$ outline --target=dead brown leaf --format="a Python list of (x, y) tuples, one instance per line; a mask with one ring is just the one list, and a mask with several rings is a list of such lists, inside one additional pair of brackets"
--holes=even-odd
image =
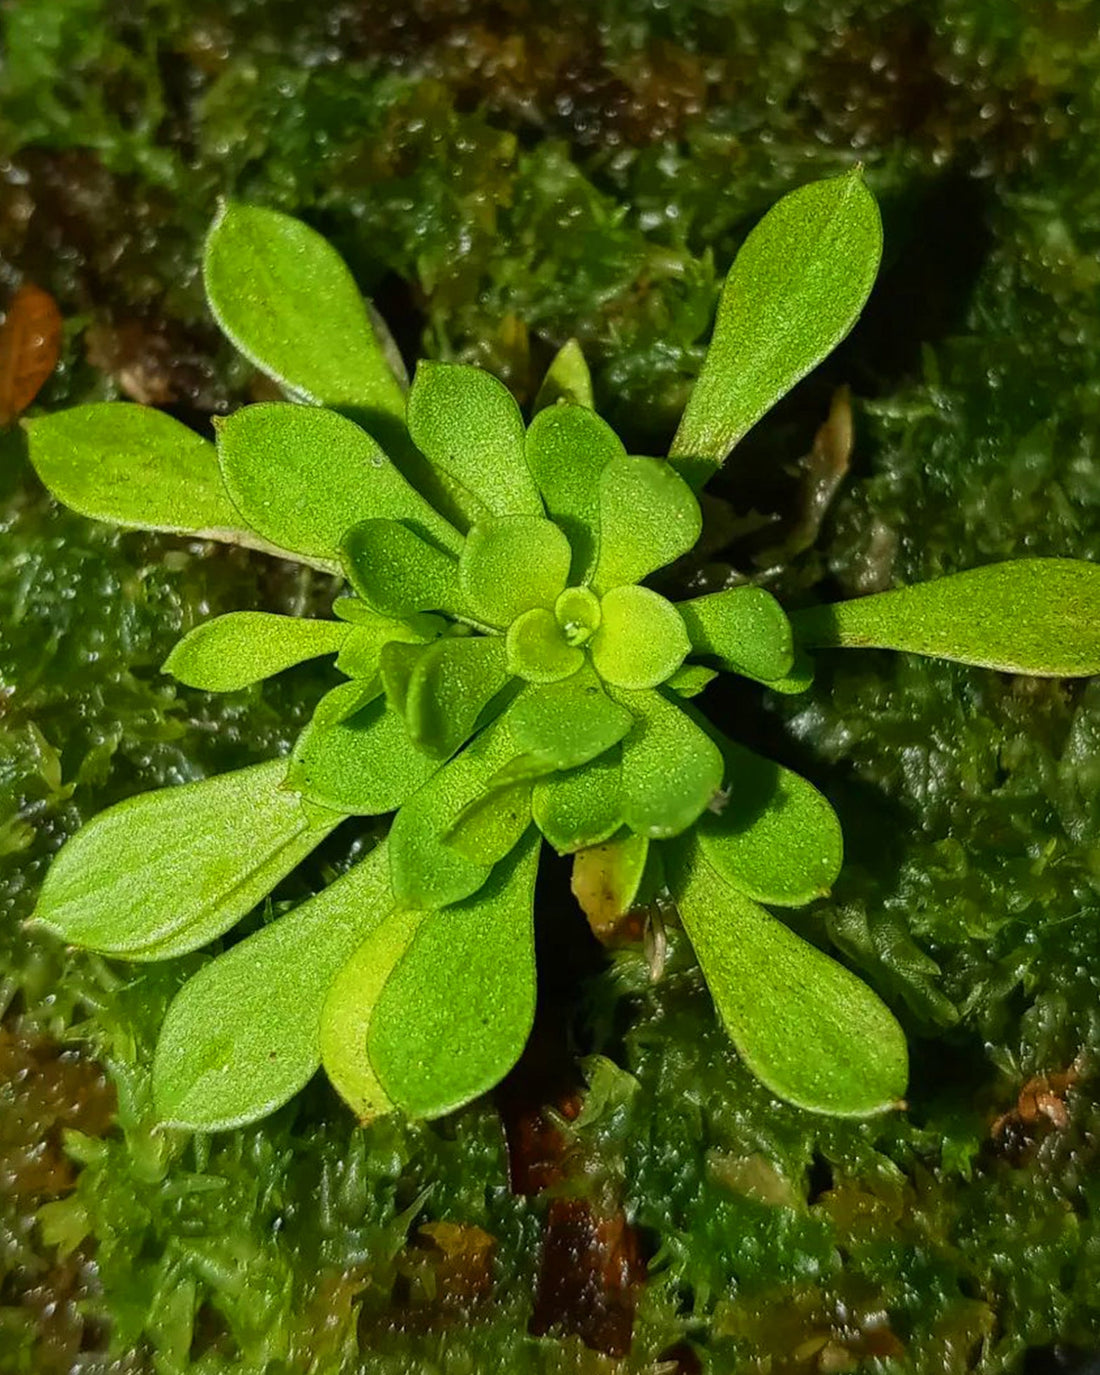
[(59, 308), (51, 295), (31, 283), (26, 283), (14, 294), (0, 331), (0, 426), (7, 426), (26, 410), (55, 369), (60, 356), (63, 322)]

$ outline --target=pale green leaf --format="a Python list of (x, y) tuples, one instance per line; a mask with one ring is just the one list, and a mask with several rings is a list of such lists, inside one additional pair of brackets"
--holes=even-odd
[(622, 766), (623, 820), (632, 830), (656, 839), (676, 836), (693, 824), (702, 812), (719, 797), (724, 768), (720, 750), (679, 702), (671, 701), (656, 690), (628, 691), (610, 688), (610, 695), (634, 715), (637, 723), (622, 744)]
[(345, 571), (355, 591), (376, 613), (401, 619), (422, 611), (441, 611), (457, 615), (461, 601), (457, 580), (457, 560), (435, 548), (402, 523), (387, 519), (374, 519), (355, 526), (345, 533), (342, 552)]
[(650, 589), (634, 585), (620, 585), (609, 590), (601, 600), (601, 623), (591, 642), (592, 661), (597, 671), (606, 681), (622, 688), (639, 689), (654, 687), (668, 679), (681, 665), (691, 647), (686, 628), (677, 607)]
[(583, 405), (560, 404), (539, 412), (528, 429), (526, 440), (526, 460), (551, 517), (564, 532), (572, 549), (571, 583), (578, 584), (589, 582), (595, 569), (600, 540), (600, 478), (609, 461), (626, 459), (621, 441), (602, 419)]
[(214, 446), (170, 416), (153, 408), (122, 402), (93, 403), (24, 421), (30, 459), (43, 483), (57, 499), (84, 516), (126, 527), (194, 536), (248, 547), (291, 558), (297, 557), (274, 545), (246, 525), (224, 486)]
[(327, 560), (339, 560), (344, 537), (352, 527), (366, 520), (399, 520), (417, 535), (455, 553), (461, 546), (461, 537), (412, 487), (363, 428), (334, 411), (287, 403), (266, 403), (247, 406), (216, 422), (218, 459), (228, 494), (249, 525), (280, 546)]
[(793, 666), (794, 652), (791, 626), (782, 608), (772, 595), (760, 587), (741, 586), (677, 603), (694, 652), (717, 659), (725, 669), (761, 680), (778, 680), (788, 674)]
[(838, 604), (808, 608), (793, 617), (797, 641), (811, 647), (888, 648), (1016, 673), (1054, 677), (1089, 676), (1100, 672), (1100, 564), (1080, 560), (1040, 558), (997, 563), (923, 583)]
[(680, 914), (725, 1027), (746, 1065), (772, 1092), (803, 1109), (837, 1116), (863, 1117), (900, 1107), (907, 1080), (907, 1048), (902, 1030), (882, 1000), (848, 970), (799, 937), (748, 898), (727, 886), (692, 845), (674, 868), (673, 888)]
[(318, 732), (332, 725), (346, 720), (377, 699), (382, 689), (378, 675), (371, 678), (355, 679), (339, 684), (323, 696), (314, 710), (309, 727), (311, 731)]
[(412, 1118), (434, 1118), (450, 1112), (495, 1086), (518, 1060), (533, 1022), (536, 992), (533, 917), (534, 889), (539, 850), (537, 835), (533, 834), (499, 865), (481, 891), (459, 905), (428, 915), (382, 989), (367, 1034), (367, 1054), (385, 1094)]
[(600, 627), (601, 614), (600, 599), (587, 587), (572, 586), (565, 589), (555, 601), (554, 614), (567, 644), (577, 646), (586, 644)]
[(829, 802), (805, 778), (722, 737), (717, 740), (725, 758), (728, 797), (719, 811), (704, 813), (697, 831), (704, 856), (725, 881), (757, 902), (797, 907), (829, 893), (842, 865), (843, 842), (840, 824)]
[[(388, 709), (383, 696), (378, 696), (337, 722), (316, 714), (295, 743), (286, 783), (316, 803), (356, 815), (379, 815), (396, 809), (434, 774), (440, 763), (418, 750), (410, 738), (403, 717)], [(354, 681), (341, 688), (356, 689), (360, 684)]]
[(469, 532), (459, 561), (458, 576), (464, 602), (480, 620), (491, 626), (506, 628), (521, 613), (538, 606), (552, 608), (567, 582), (572, 554), (565, 536), (552, 521), (532, 516), (503, 516), (475, 524)]
[(296, 795), (284, 787), (286, 760), (273, 761), (200, 781), (140, 794), (101, 812), (77, 832), (58, 853), (47, 874), (33, 918), (67, 942), (135, 960), (165, 959), (200, 947), (225, 932), (264, 898), (343, 818), (333, 810), (322, 820), (308, 816)]
[(587, 666), (568, 679), (551, 685), (526, 687), (508, 709), (506, 721), (517, 754), (494, 776), (493, 784), (536, 778), (551, 772), (575, 768), (600, 755), (622, 740), (635, 724), (630, 712), (607, 696), (593, 670)]
[[(380, 671), (383, 650), (390, 644), (418, 645), (425, 644), (438, 637), (447, 626), (443, 619), (424, 613), (416, 613), (401, 619), (383, 616), (366, 607), (364, 603), (348, 598), (339, 598), (333, 605), (333, 612), (350, 623), (351, 628), (336, 661), (336, 667), (349, 677), (370, 678)], [(352, 603), (358, 609), (350, 614)]]
[(599, 504), (599, 552), (592, 583), (603, 593), (619, 585), (636, 583), (691, 550), (700, 536), (702, 521), (699, 504), (688, 486), (664, 459), (619, 456), (608, 461), (601, 473)]
[(447, 830), (443, 838), (446, 844), (476, 864), (490, 867), (505, 857), (519, 841), (531, 821), (531, 784), (525, 780), (502, 787), (496, 787), (469, 803)]
[(882, 231), (877, 207), (858, 170), (804, 186), (782, 198), (748, 235), (727, 275), (707, 356), (672, 445), (670, 459), (695, 489), (701, 488), (747, 431), (791, 388), (837, 346), (858, 319), (874, 282), (881, 253)]
[(351, 630), (343, 623), (258, 612), (235, 612), (214, 618), (194, 628), (174, 647), (162, 669), (189, 686), (215, 692), (233, 691), (260, 681), (312, 658), (340, 651)]
[(379, 1082), (367, 1053), (367, 1036), (382, 990), (429, 914), (426, 910), (395, 910), (389, 913), (366, 937), (331, 983), (321, 1015), (320, 1044), (322, 1063), (330, 1081), (363, 1123), (393, 1111), (394, 1104)]
[(699, 665), (687, 664), (680, 668), (667, 680), (666, 687), (682, 698), (690, 699), (700, 694), (718, 675), (716, 670)]
[(482, 504), (491, 515), (544, 515), (543, 507), (524, 457), (524, 427), (519, 408), (507, 388), (487, 372), (470, 366), (420, 361), (408, 398), (408, 424), (413, 440), (429, 461)]
[(204, 260), (204, 282), (209, 305), (222, 331), (249, 360), (298, 397), (329, 406), (356, 406), (401, 420), (404, 414), (404, 394), (387, 361), (384, 348), (373, 331), (366, 303), (344, 261), (323, 237), (301, 221), (271, 209), (228, 202), (217, 217), (207, 239)]
[(410, 737), (418, 749), (438, 759), (447, 758), (470, 737), (483, 711), (505, 686), (508, 680), (503, 639), (498, 637), (442, 638), (427, 646), (419, 656), (409, 679), (406, 703), (406, 717)]
[(546, 408), (565, 403), (592, 408), (594, 404), (591, 374), (580, 344), (576, 339), (570, 339), (560, 348), (551, 362), (535, 398), (534, 411), (539, 413)]
[(160, 1031), (153, 1068), (153, 1092), (157, 1117), (167, 1125), (194, 1131), (228, 1130), (256, 1121), (291, 1099), (319, 1068), (321, 1010), (333, 979), (368, 933), (393, 909), (388, 860), (384, 843), (326, 889), (213, 960), (188, 981), (173, 1000)]
[(409, 685), (415, 668), (426, 649), (426, 645), (394, 641), (384, 645), (379, 656), (378, 670), (388, 707), (393, 711), (404, 717), (407, 709)]
[(498, 718), (404, 803), (394, 819), (389, 836), (392, 878), (395, 895), (400, 905), (415, 908), (440, 907), (461, 900), (479, 889), (489, 875), (489, 866), (469, 861), (443, 839), (465, 807), (485, 794), (491, 776), (514, 755), (514, 743), (504, 718)]
[(532, 797), (532, 813), (536, 824), (549, 843), (561, 854), (572, 853), (583, 848), (602, 843), (620, 829), (624, 822), (621, 780), (621, 749), (614, 747), (586, 765), (539, 780), (534, 787)]
[(548, 684), (566, 679), (577, 672), (585, 662), (584, 651), (568, 641), (556, 615), (545, 607), (535, 607), (516, 618), (509, 627), (505, 642), (508, 673), (532, 683)]

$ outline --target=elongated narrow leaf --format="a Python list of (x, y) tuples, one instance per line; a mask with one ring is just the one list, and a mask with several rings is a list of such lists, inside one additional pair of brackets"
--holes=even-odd
[(1027, 559), (990, 565), (924, 583), (839, 604), (809, 608), (796, 614), (794, 621), (797, 641), (812, 647), (889, 648), (1017, 673), (1055, 677), (1089, 676), (1100, 672), (1100, 564), (1066, 559)]
[(627, 456), (620, 440), (602, 418), (584, 404), (559, 404), (539, 412), (528, 429), (525, 450), (528, 465), (551, 517), (565, 534), (572, 549), (571, 583), (578, 585), (589, 582), (595, 569), (600, 539), (600, 482), (603, 471), (612, 460), (623, 460)]
[(367, 1122), (393, 1111), (395, 1105), (379, 1081), (367, 1053), (367, 1036), (383, 988), (430, 913), (398, 909), (390, 912), (367, 936), (333, 980), (322, 1009), (320, 1036), (322, 1063), (331, 1082), (362, 1122)]
[(572, 554), (566, 537), (552, 521), (532, 516), (505, 516), (474, 524), (469, 533), (459, 561), (459, 583), (465, 603), (488, 625), (506, 629), (517, 616), (534, 607), (552, 608), (568, 579)]
[(336, 812), (310, 818), (297, 796), (283, 787), (287, 761), (275, 760), (243, 770), (135, 796), (95, 816), (63, 847), (48, 870), (34, 918), (67, 942), (135, 960), (168, 958), (201, 947), (231, 927), (274, 888), (343, 818)]
[(621, 749), (614, 746), (611, 750), (579, 768), (551, 775), (535, 783), (532, 796), (532, 814), (536, 824), (548, 842), (562, 855), (607, 841), (624, 823), (624, 807), (621, 782)]
[(763, 588), (743, 586), (707, 595), (677, 604), (695, 652), (715, 658), (726, 668), (758, 679), (771, 680), (780, 679), (790, 672), (794, 659), (793, 638), (790, 624), (779, 603)]
[(366, 305), (347, 266), (333, 247), (319, 234), (299, 220), (266, 208), (230, 202), (222, 210), (208, 235), (204, 260), (204, 280), (208, 301), (222, 331), (247, 358), (296, 396), (324, 405), (361, 407), (400, 419), (404, 416), (404, 394), (373, 331)]
[(389, 838), (393, 887), (398, 904), (414, 908), (440, 907), (457, 902), (477, 891), (489, 876), (489, 865), (470, 860), (443, 839), (464, 809), (485, 793), (491, 776), (515, 753), (512, 737), (504, 718), (498, 718), (404, 803), (394, 819)]
[(524, 426), (517, 404), (506, 387), (489, 373), (471, 366), (421, 361), (408, 396), (408, 426), (414, 442), (434, 466), (466, 490), (493, 515), (544, 515), (543, 507), (524, 457)]
[[(422, 753), (411, 741), (403, 718), (388, 709), (384, 697), (378, 696), (338, 722), (316, 715), (297, 740), (287, 775), (287, 784), (318, 804), (356, 815), (379, 815), (396, 809), (425, 783), (439, 766), (439, 762)], [(341, 686), (353, 689), (355, 683)]]
[(730, 450), (787, 391), (836, 347), (858, 319), (877, 273), (882, 241), (879, 211), (858, 170), (845, 175), (804, 185), (778, 202), (747, 237), (727, 275), (707, 356), (674, 440), (669, 458), (696, 490), (722, 465)]
[(421, 611), (443, 611), (458, 615), (462, 599), (458, 589), (456, 560), (430, 545), (411, 529), (397, 521), (377, 518), (348, 529), (344, 538), (342, 554), (345, 571), (355, 591), (376, 613), (397, 618), (404, 618)]
[(635, 585), (620, 585), (607, 592), (601, 601), (601, 623), (591, 642), (592, 662), (603, 680), (623, 688), (640, 689), (654, 687), (670, 678), (678, 669), (691, 648), (687, 630), (676, 606), (650, 589)]
[(602, 593), (622, 584), (634, 584), (691, 550), (700, 536), (702, 521), (699, 505), (689, 487), (666, 461), (651, 458), (619, 457), (608, 461), (601, 474), (599, 507), (600, 543), (593, 583)]
[(262, 680), (309, 659), (341, 650), (352, 628), (343, 623), (256, 612), (236, 612), (217, 617), (194, 628), (174, 647), (162, 669), (187, 685), (209, 691), (233, 691)]
[(717, 740), (726, 761), (727, 797), (720, 811), (705, 813), (698, 825), (699, 844), (708, 862), (726, 882), (755, 901), (786, 906), (800, 906), (828, 893), (840, 871), (844, 849), (840, 824), (830, 804), (805, 778), (724, 738)]
[(418, 748), (438, 760), (447, 758), (469, 738), (483, 711), (504, 687), (508, 679), (503, 638), (499, 637), (448, 638), (438, 640), (427, 646), (417, 660), (409, 679), (405, 710), (410, 738)]
[(709, 804), (716, 800), (722, 784), (724, 766), (720, 750), (680, 704), (653, 690), (630, 692), (611, 688), (611, 695), (637, 718), (635, 726), (623, 743), (622, 772), (623, 820), (632, 830), (658, 840), (677, 835), (692, 825)]
[(530, 1032), (535, 1010), (534, 890), (539, 848), (534, 832), (500, 865), (480, 892), (458, 905), (429, 915), (384, 986), (367, 1033), (367, 1055), (387, 1096), (412, 1118), (435, 1118), (453, 1110), (495, 1086), (515, 1064)]
[(583, 669), (565, 681), (545, 686), (531, 686), (524, 690), (509, 708), (506, 719), (517, 754), (494, 776), (494, 783), (531, 779), (556, 771), (576, 768), (610, 749), (627, 735), (635, 723), (630, 711), (610, 698), (591, 668)]
[(388, 860), (384, 843), (328, 888), (216, 958), (185, 984), (169, 1008), (159, 1036), (153, 1070), (154, 1100), (158, 1117), (168, 1125), (198, 1131), (228, 1130), (260, 1119), (293, 1097), (320, 1067), (320, 1031), (322, 1007), (333, 980), (365, 937), (393, 909)]
[(680, 914), (725, 1027), (748, 1068), (775, 1094), (807, 1110), (846, 1117), (865, 1117), (900, 1106), (907, 1079), (907, 1048), (901, 1028), (882, 1001), (848, 970), (799, 937), (755, 903), (726, 885), (693, 845), (688, 845), (673, 868), (672, 885)]
[(594, 407), (594, 400), (591, 374), (581, 346), (576, 339), (570, 339), (558, 350), (547, 371), (537, 393), (533, 410), (539, 414), (545, 409), (560, 404), (572, 404), (589, 408)]
[(286, 403), (267, 403), (243, 407), (217, 425), (217, 452), (223, 478), (232, 501), (248, 524), (282, 547), (331, 560), (339, 560), (344, 537), (355, 524), (372, 519), (401, 520), (411, 531), (443, 548), (458, 551), (461, 537), (411, 486), (364, 429), (335, 411)]
[(58, 499), (82, 515), (126, 527), (191, 535), (295, 557), (246, 525), (224, 487), (214, 446), (172, 417), (152, 408), (123, 402), (104, 402), (81, 406), (23, 422), (28, 438), (29, 456), (41, 480)]

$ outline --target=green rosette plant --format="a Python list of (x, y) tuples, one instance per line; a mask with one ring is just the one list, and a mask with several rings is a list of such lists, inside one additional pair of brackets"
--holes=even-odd
[(288, 758), (132, 798), (95, 817), (58, 852), (43, 886), (35, 920), (68, 942), (132, 961), (166, 960), (218, 940), (346, 818), (394, 814), (387, 836), (331, 886), (217, 955), (184, 985), (167, 1012), (154, 1061), (154, 1101), (164, 1122), (202, 1131), (254, 1122), (292, 1098), (320, 1067), (363, 1121), (396, 1110), (420, 1119), (443, 1115), (494, 1086), (521, 1055), (537, 998), (532, 904), (541, 840), (565, 856), (603, 846), (622, 908), (645, 894), (670, 893), (732, 1042), (748, 1066), (774, 1093), (810, 1111), (861, 1117), (898, 1105), (907, 1085), (907, 1045), (897, 1021), (871, 988), (772, 914), (827, 894), (842, 864), (841, 826), (827, 800), (803, 778), (748, 751), (690, 701), (718, 671), (739, 674), (786, 693), (809, 686), (812, 651), (876, 645), (1027, 674), (1070, 676), (1100, 672), (1100, 570), (1088, 562), (1029, 558), (790, 616), (762, 587), (743, 585), (673, 603), (644, 581), (693, 549), (702, 529), (697, 493), (747, 431), (852, 328), (870, 292), (882, 249), (878, 211), (858, 172), (805, 186), (781, 200), (748, 236), (727, 277), (706, 359), (667, 459), (632, 456), (593, 408), (590, 376), (578, 346), (567, 343), (552, 364), (529, 425), (502, 383), (475, 367), (422, 361), (409, 387), (393, 347), (334, 248), (305, 224), (267, 209), (230, 203), (211, 228), (203, 264), (210, 307), (231, 342), (284, 390), (287, 401), (249, 405), (217, 423), (213, 444), (160, 411), (125, 403), (94, 404), (27, 421), (31, 459), (50, 491), (78, 512), (125, 526), (242, 544), (344, 577), (329, 620), (242, 610), (199, 625), (175, 647), (164, 668), (192, 688), (233, 692), (313, 657), (331, 655), (344, 680), (323, 698)]

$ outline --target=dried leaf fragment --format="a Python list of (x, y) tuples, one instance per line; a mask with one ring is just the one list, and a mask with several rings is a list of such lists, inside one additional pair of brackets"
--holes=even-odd
[(59, 308), (51, 295), (31, 283), (26, 283), (14, 294), (0, 331), (0, 426), (7, 426), (27, 409), (56, 367), (60, 354), (63, 321)]

